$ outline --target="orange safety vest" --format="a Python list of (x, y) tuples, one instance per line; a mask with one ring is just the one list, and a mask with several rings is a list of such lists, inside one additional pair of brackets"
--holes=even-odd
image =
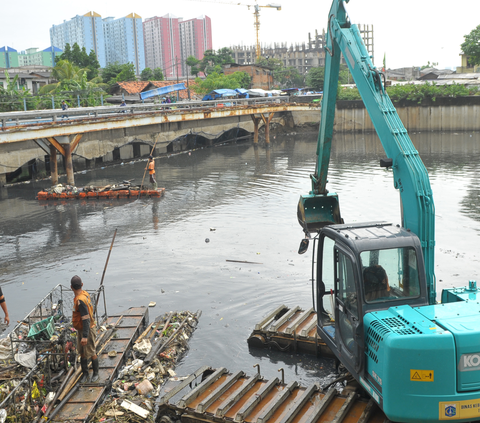
[(148, 166), (149, 172), (150, 175), (155, 174), (155, 163), (153, 159), (149, 162)]
[(74, 298), (74, 305), (72, 319), (72, 323), (75, 329), (81, 332), (83, 329), (83, 323), (79, 309), (79, 301), (81, 300), (87, 307), (89, 313), (90, 323), (90, 327), (95, 327), (95, 323), (93, 315), (93, 308), (90, 296), (87, 292), (82, 290), (80, 294)]

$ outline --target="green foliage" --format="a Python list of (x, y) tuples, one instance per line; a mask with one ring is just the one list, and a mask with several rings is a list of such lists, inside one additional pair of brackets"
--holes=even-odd
[(164, 80), (164, 76), (163, 72), (161, 68), (158, 67), (153, 70), (153, 80), (158, 81), (162, 81)]
[[(313, 88), (317, 91), (323, 91), (324, 80), (325, 76), (325, 72), (324, 67), (317, 67), (309, 70), (307, 75), (306, 82), (307, 86)], [(339, 76), (339, 84), (349, 84), (354, 83), (353, 77), (351, 75), (346, 65), (340, 65)]]
[(199, 65), (201, 61), (197, 59), (193, 56), (189, 56), (186, 61), (187, 66), (191, 67), (190, 68), (190, 74), (196, 76), (200, 73)]
[(153, 71), (150, 69), (152, 68), (147, 67), (142, 70), (140, 77), (141, 81), (148, 81), (153, 80)]
[[(460, 97), (478, 95), (480, 92), (477, 87), (467, 87), (461, 84), (443, 85), (439, 86), (434, 83), (427, 82), (423, 84), (417, 84), (395, 85), (387, 88), (387, 92), (392, 102), (409, 101), (420, 103), (425, 100), (435, 101), (439, 98), (453, 97)], [(357, 100), (362, 99), (357, 88), (350, 88), (342, 87), (339, 83), (339, 88), (337, 92), (337, 100)]]
[(61, 61), (67, 61), (71, 63), (79, 68), (86, 69), (87, 75), (87, 79), (91, 80), (97, 77), (100, 66), (95, 53), (92, 49), (88, 55), (84, 46), (81, 50), (77, 43), (73, 44), (73, 48), (67, 43), (65, 47), (64, 52), (60, 55), (56, 57), (56, 65)]
[[(220, 49), (215, 52), (215, 50), (207, 50), (204, 52), (204, 56), (202, 60), (195, 64), (193, 60), (190, 60), (190, 63), (194, 63), (193, 65), (199, 72), (203, 72), (206, 76), (214, 72), (218, 74), (223, 73), (223, 65), (235, 63), (232, 57), (233, 51), (229, 48), (225, 47)], [(194, 74), (193, 71), (190, 73)], [(188, 58), (187, 63), (188, 65)]]
[(344, 87), (340, 84), (338, 85), (337, 94), (337, 99), (340, 100), (360, 100), (361, 98), (360, 94), (357, 88)]
[(24, 87), (20, 88), (18, 86), (18, 74), (11, 80), (7, 71), (5, 71), (6, 83), (6, 87), (0, 84), (0, 111), (3, 112), (16, 111), (20, 111), (24, 109), (24, 104), (23, 100), (27, 99), (31, 96), (29, 90)]
[(261, 57), (256, 61), (256, 65), (262, 66), (268, 68), (272, 70), (274, 82), (281, 88), (287, 88), (299, 86), (303, 85), (304, 78), (298, 71), (295, 67), (284, 67), (283, 63), (280, 59), (272, 58), (267, 58)]
[(470, 65), (480, 65), (480, 24), (468, 34), (464, 36), (465, 40), (461, 45), (461, 50), (462, 48), (463, 53), (469, 56), (469, 61), (468, 59)]
[(324, 67), (316, 67), (311, 69), (310, 69), (307, 75), (306, 82), (307, 86), (312, 88), (316, 90), (317, 91), (323, 91), (324, 79)]
[(136, 77), (135, 68), (133, 64), (133, 63), (122, 64), (122, 69), (120, 73), (118, 74), (116, 78), (116, 82), (132, 81), (136, 81)]
[(392, 101), (397, 101), (406, 100), (420, 103), (424, 100), (436, 101), (437, 98), (442, 97), (459, 97), (473, 95), (475, 95), (479, 92), (477, 87), (468, 88), (464, 85), (460, 84), (444, 85), (439, 86), (434, 83), (427, 82), (424, 84), (418, 84), (396, 85), (387, 88), (387, 92)]
[(104, 83), (108, 84), (110, 88), (118, 82), (129, 81), (136, 81), (135, 69), (133, 63), (121, 64), (117, 62), (107, 65), (102, 71), (101, 76)]
[(431, 64), (429, 60), (426, 65), (421, 66), (422, 71), (424, 69), (435, 67), (438, 66), (438, 62), (432, 62)]
[(235, 72), (229, 75), (221, 74), (214, 72), (210, 74), (203, 80), (196, 77), (194, 89), (196, 93), (201, 94), (206, 94), (213, 90), (218, 89), (224, 89), (222, 88), (230, 89), (243, 88), (247, 89), (250, 87), (251, 79), (250, 75), (244, 72)]

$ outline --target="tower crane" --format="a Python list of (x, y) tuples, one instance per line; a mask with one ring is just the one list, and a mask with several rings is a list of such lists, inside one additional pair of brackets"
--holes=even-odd
[(273, 8), (279, 11), (281, 10), (281, 5), (277, 3), (272, 3), (265, 5), (259, 5), (256, 0), (255, 0), (255, 4), (248, 4), (234, 1), (198, 0), (190, 0), (193, 1), (199, 1), (217, 3), (236, 5), (243, 6), (247, 6), (249, 10), (253, 7), (254, 13), (254, 20), (255, 18), (254, 24), (256, 36), (256, 55), (257, 61), (261, 57), (261, 53), (259, 37), (260, 19), (260, 8)]

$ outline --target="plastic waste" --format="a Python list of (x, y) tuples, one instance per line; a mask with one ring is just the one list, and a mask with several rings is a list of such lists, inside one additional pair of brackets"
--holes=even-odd
[(7, 411), (4, 409), (0, 409), (0, 423), (4, 423), (6, 421), (7, 415)]
[(145, 395), (150, 392), (154, 389), (153, 386), (148, 379), (146, 379), (144, 380), (135, 387), (140, 395)]
[(36, 351), (34, 348), (32, 351), (25, 353), (20, 353), (15, 354), (14, 358), (16, 362), (25, 367), (29, 368), (33, 368), (36, 364)]
[(143, 354), (148, 354), (150, 351), (152, 347), (152, 346), (149, 339), (143, 339), (142, 341), (137, 344), (136, 343), (133, 347), (134, 351), (136, 351)]

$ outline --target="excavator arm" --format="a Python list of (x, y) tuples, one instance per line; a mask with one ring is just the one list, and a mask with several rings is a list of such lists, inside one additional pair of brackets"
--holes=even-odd
[[(400, 191), (402, 226), (417, 235), (421, 243), (425, 264), (428, 298), (430, 304), (436, 304), (436, 293), (434, 269), (434, 203), (427, 171), (396, 111), (385, 89), (384, 75), (375, 68), (366, 49), (357, 26), (350, 23), (345, 7), (346, 0), (333, 0), (329, 14), (326, 47), (325, 76), (317, 150), (317, 158), (315, 174), (311, 175), (312, 183), (312, 190), (309, 195), (302, 196), (299, 203), (299, 221), (306, 231), (324, 226), (324, 222), (331, 223), (341, 223), (338, 200), (335, 194), (329, 194), (326, 188), (332, 141), (341, 54), (343, 55), (388, 158), (382, 165), (393, 169), (394, 187)], [(328, 209), (333, 217), (327, 220), (324, 216), (316, 219), (315, 211)]]

